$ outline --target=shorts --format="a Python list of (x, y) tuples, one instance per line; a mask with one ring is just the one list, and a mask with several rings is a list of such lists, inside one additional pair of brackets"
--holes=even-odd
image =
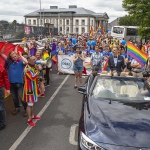
[(78, 66), (74, 65), (73, 68), (74, 72), (82, 72), (83, 70), (83, 66)]
[(28, 104), (27, 102), (28, 106), (33, 106), (34, 104), (35, 103), (28, 102)]

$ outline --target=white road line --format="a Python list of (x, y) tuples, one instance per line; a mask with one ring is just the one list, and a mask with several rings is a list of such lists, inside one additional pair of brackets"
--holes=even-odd
[[(65, 83), (69, 77), (69, 75), (66, 76), (66, 77), (60, 85), (53, 94), (45, 105), (42, 109), (38, 114), (38, 116), (42, 116), (43, 114), (51, 103), (52, 101), (60, 90)], [(29, 127), (29, 125), (20, 136), (15, 142), (9, 149), (10, 150), (15, 150), (17, 148), (24, 138), (25, 138), (32, 128), (33, 127)], [(35, 123), (37, 122), (36, 120)]]
[(74, 145), (78, 145), (78, 144), (75, 140), (75, 132), (78, 125), (79, 124), (75, 124), (73, 125), (72, 125), (70, 129), (70, 133), (69, 140), (70, 144)]

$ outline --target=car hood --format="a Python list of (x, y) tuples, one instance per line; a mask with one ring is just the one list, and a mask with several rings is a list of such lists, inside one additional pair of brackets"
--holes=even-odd
[(150, 105), (150, 102), (139, 103), (135, 102), (130, 103), (128, 102), (122, 102), (106, 100), (99, 100), (92, 98), (90, 98), (89, 103), (89, 111), (86, 107), (85, 122), (85, 130), (88, 137), (92, 139), (94, 142), (99, 143), (105, 143), (114, 145), (137, 147), (150, 147), (150, 141), (149, 143), (150, 135), (150, 113), (149, 109)]

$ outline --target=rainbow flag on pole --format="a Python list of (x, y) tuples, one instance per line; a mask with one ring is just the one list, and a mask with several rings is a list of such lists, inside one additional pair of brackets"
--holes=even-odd
[(93, 28), (94, 27), (90, 26), (90, 37), (93, 37), (94, 33)]
[(133, 58), (142, 66), (144, 66), (146, 63), (148, 56), (148, 54), (142, 51), (130, 42), (128, 42), (127, 45), (127, 54), (131, 56)]

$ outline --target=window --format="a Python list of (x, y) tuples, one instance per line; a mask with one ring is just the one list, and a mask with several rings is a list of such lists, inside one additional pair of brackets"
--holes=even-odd
[(124, 32), (124, 28), (118, 27), (113, 27), (113, 32), (119, 34), (123, 34)]
[(85, 20), (82, 20), (82, 25), (85, 25)]
[(46, 23), (49, 23), (49, 19), (46, 19)]
[(138, 34), (138, 30), (135, 28), (127, 28), (127, 32), (126, 35), (129, 36), (136, 36)]
[(62, 19), (60, 19), (60, 25), (62, 25)]
[(76, 33), (78, 33), (78, 28), (76, 28)]
[(33, 20), (33, 25), (36, 25), (36, 20)]
[(69, 32), (69, 27), (66, 27), (66, 31)]
[(69, 25), (69, 20), (66, 20), (66, 25)]
[(31, 25), (31, 19), (28, 20), (28, 25)]
[(92, 19), (91, 25), (93, 26), (93, 21)]
[(85, 33), (85, 29), (86, 28), (82, 27), (82, 33)]
[(79, 25), (79, 20), (75, 20), (75, 25)]
[(60, 31), (62, 31), (62, 27), (60, 27)]

